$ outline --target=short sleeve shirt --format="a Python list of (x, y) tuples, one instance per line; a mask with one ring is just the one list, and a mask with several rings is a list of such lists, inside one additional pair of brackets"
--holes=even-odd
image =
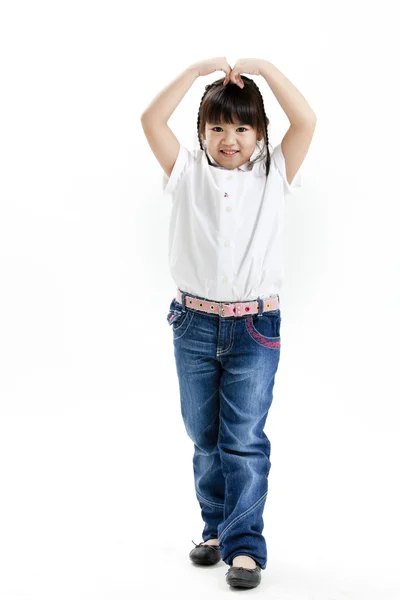
[(290, 185), (287, 180), (285, 160), (280, 143), (272, 150), (269, 174), (266, 178), (265, 158), (260, 162), (250, 163), (259, 152), (257, 146), (249, 161), (239, 168), (227, 169), (218, 165), (206, 151), (201, 149), (190, 151), (185, 146), (180, 145), (179, 153), (169, 178), (163, 173), (163, 192), (172, 198), (172, 208), (169, 227), (168, 256), (171, 275), (180, 290), (219, 302), (247, 301), (279, 293), (283, 282), (283, 229), (286, 198), (303, 185), (301, 169), (297, 172)]

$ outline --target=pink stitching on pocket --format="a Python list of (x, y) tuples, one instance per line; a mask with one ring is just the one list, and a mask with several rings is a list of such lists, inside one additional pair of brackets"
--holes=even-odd
[(246, 321), (247, 328), (251, 335), (263, 345), (270, 348), (280, 348), (281, 346), (280, 340), (275, 341), (277, 342), (272, 342), (266, 339), (253, 328), (252, 321), (250, 316)]

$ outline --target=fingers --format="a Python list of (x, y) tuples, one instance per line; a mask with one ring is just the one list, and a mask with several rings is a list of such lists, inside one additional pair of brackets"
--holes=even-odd
[(224, 82), (223, 81), (223, 86), (225, 86), (231, 81), (243, 89), (244, 85), (242, 78), (241, 78), (239, 73), (238, 73), (233, 70), (229, 71), (231, 72), (226, 72), (226, 76)]
[(241, 88), (245, 87), (244, 86), (244, 84), (241, 78), (239, 73), (235, 72), (234, 68), (231, 72), (231, 80)]
[(224, 81), (223, 84), (224, 86), (227, 85), (230, 79), (230, 75), (231, 71), (230, 69), (228, 73), (228, 71), (225, 71), (226, 76)]

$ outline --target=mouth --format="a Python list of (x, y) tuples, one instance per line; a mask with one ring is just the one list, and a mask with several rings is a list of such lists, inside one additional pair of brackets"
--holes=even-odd
[(239, 152), (239, 151), (235, 150), (237, 151), (226, 151), (222, 150), (220, 151), (224, 156), (229, 157), (231, 157), (235, 155), (235, 154)]

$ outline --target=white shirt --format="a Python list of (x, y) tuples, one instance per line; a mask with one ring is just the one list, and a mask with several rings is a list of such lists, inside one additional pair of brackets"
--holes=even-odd
[[(211, 300), (222, 302), (247, 301), (280, 293), (283, 280), (283, 235), (285, 196), (303, 184), (301, 169), (297, 172), (291, 184), (287, 182), (285, 161), (280, 144), (272, 151), (270, 171), (266, 179), (265, 159), (252, 165), (247, 162), (236, 169), (226, 169), (218, 165), (204, 149), (190, 151), (181, 144), (178, 156), (169, 179), (163, 171), (163, 192), (172, 196), (172, 210), (170, 219), (168, 252), (170, 271), (173, 279), (180, 290)], [(259, 153), (260, 149), (257, 144), (251, 160)], [(207, 164), (208, 155), (213, 165)]]

